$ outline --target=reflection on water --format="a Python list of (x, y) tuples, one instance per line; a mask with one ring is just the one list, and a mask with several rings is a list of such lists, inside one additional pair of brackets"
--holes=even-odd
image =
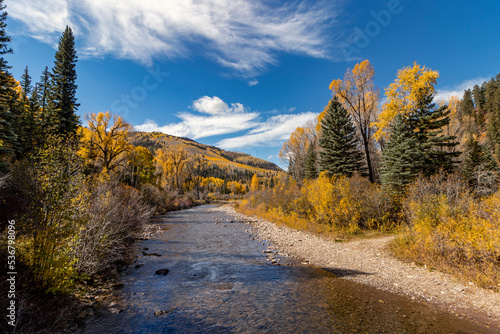
[[(126, 270), (122, 278), (124, 285), (117, 298), (117, 303), (122, 312), (115, 314), (107, 312), (89, 321), (85, 329), (85, 333), (487, 333), (487, 330), (421, 303), (338, 278), (322, 269), (303, 265), (294, 260), (280, 257), (279, 265), (270, 263), (263, 252), (268, 247), (247, 232), (249, 225), (241, 222), (230, 223), (224, 213), (208, 211), (212, 206), (203, 206), (194, 209), (173, 213), (160, 217), (156, 222), (166, 230), (158, 239), (144, 241), (138, 244), (138, 261)], [(154, 275), (156, 271), (167, 267), (170, 271), (167, 276)], [(162, 256), (144, 256), (142, 252), (146, 249), (146, 253), (157, 253)]]

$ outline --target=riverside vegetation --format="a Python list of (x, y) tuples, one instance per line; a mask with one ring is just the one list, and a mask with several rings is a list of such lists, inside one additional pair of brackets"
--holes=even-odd
[(296, 128), (279, 153), (289, 164), (288, 175), (284, 175), (270, 187), (259, 185), (258, 178), (252, 181), (252, 191), (238, 207), (241, 212), (260, 216), (274, 222), (343, 239), (389, 232), (398, 234), (390, 247), (394, 255), (404, 260), (452, 273), (466, 281), (472, 281), (483, 287), (499, 291), (500, 284), (500, 194), (498, 190), (500, 163), (500, 75), (464, 93), (463, 98), (452, 97), (447, 105), (440, 101), (437, 107), (433, 102), (438, 73), (416, 63), (399, 71), (396, 80), (385, 91), (387, 100), (378, 111), (379, 92), (373, 84), (374, 69), (366, 59), (346, 72), (344, 79), (334, 80), (330, 86), (334, 96), (315, 122)]

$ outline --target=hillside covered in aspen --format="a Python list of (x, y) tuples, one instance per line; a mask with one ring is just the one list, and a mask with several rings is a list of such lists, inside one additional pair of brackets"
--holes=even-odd
[(142, 146), (147, 148), (152, 151), (162, 147), (178, 149), (181, 148), (187, 151), (188, 155), (202, 155), (211, 163), (221, 168), (230, 168), (228, 169), (247, 171), (252, 174), (257, 173), (263, 174), (270, 171), (279, 172), (283, 171), (276, 164), (262, 159), (257, 158), (245, 153), (227, 151), (217, 147), (203, 144), (197, 142), (188, 138), (178, 137), (158, 132), (149, 133), (137, 131), (129, 133), (129, 140), (135, 146)]

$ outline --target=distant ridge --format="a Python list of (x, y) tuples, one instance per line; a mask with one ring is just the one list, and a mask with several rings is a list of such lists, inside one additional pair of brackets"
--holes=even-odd
[(174, 148), (181, 147), (186, 150), (189, 154), (194, 155), (198, 154), (204, 156), (209, 162), (214, 163), (220, 167), (228, 167), (234, 169), (240, 169), (247, 170), (253, 173), (258, 172), (258, 173), (277, 172), (283, 172), (283, 170), (274, 163), (261, 159), (257, 158), (245, 153), (227, 151), (217, 147), (199, 143), (189, 138), (173, 136), (159, 132), (144, 132), (134, 131), (129, 134), (129, 139), (134, 146), (142, 146), (154, 151), (160, 147)]

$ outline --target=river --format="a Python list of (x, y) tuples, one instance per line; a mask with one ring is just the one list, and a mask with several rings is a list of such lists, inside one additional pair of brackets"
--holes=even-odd
[[(433, 306), (337, 277), (326, 271), (298, 260), (269, 253), (269, 244), (256, 239), (248, 222), (236, 221), (221, 211), (210, 211), (214, 206), (206, 205), (157, 217), (155, 222), (164, 231), (154, 238), (137, 243), (137, 261), (126, 269), (121, 278), (124, 287), (116, 293), (115, 309), (120, 313), (105, 311), (87, 321), (83, 333), (489, 333), (486, 328), (437, 309)], [(155, 275), (156, 271), (166, 267), (169, 271), (167, 275)]]

